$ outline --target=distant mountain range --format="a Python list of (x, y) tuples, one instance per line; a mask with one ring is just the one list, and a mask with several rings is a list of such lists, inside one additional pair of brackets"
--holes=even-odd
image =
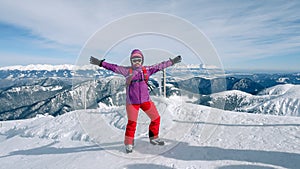
[(215, 104), (218, 104), (220, 102), (224, 102), (224, 109), (233, 111), (253, 113), (264, 114), (278, 115), (289, 116), (300, 116), (300, 85), (284, 84), (286, 85), (278, 85), (264, 90), (257, 95), (253, 95), (248, 93), (237, 90), (233, 90), (216, 93), (206, 97), (200, 99), (198, 103), (204, 105), (215, 107)]
[[(33, 117), (39, 114), (44, 114), (59, 115), (73, 110), (87, 108), (95, 108), (100, 103), (108, 105), (121, 105), (125, 104), (125, 82), (124, 78), (104, 69), (92, 66), (75, 67), (71, 65), (61, 65), (57, 66), (47, 65), (31, 65), (27, 66), (17, 66), (0, 68), (0, 120), (4, 120), (23, 119)], [(292, 93), (299, 93), (300, 73), (280, 74), (236, 74), (232, 73), (209, 78), (202, 72), (206, 71), (179, 67), (176, 72), (171, 69), (167, 69), (167, 97), (175, 95), (187, 96), (188, 98), (196, 98), (196, 100), (190, 99), (192, 103), (222, 108), (226, 110), (230, 110), (253, 113), (299, 116), (299, 95), (292, 95)], [(159, 90), (160, 76), (153, 76), (149, 81), (152, 95), (159, 95), (161, 90)], [(226, 87), (219, 90), (212, 90), (212, 85), (226, 85)], [(190, 76), (187, 78), (187, 72)], [(220, 107), (220, 99), (222, 103)], [(218, 86), (213, 87), (218, 89)]]

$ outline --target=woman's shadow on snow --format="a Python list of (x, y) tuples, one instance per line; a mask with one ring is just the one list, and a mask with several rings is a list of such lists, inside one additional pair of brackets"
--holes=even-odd
[(27, 155), (31, 156), (38, 155), (60, 154), (80, 153), (81, 152), (94, 152), (108, 150), (119, 150), (124, 147), (123, 146), (120, 142), (111, 143), (103, 144), (105, 147), (95, 144), (87, 146), (73, 147), (56, 147), (54, 146), (60, 142), (58, 141), (55, 141), (43, 146), (29, 149), (13, 151), (8, 154), (9, 155), (0, 156), (0, 158), (2, 158), (19, 155)]
[(124, 166), (124, 168), (129, 169), (171, 169), (173, 168), (165, 166), (153, 164), (145, 164), (141, 163), (143, 164), (131, 164)]
[[(168, 144), (165, 146), (156, 146), (150, 145), (148, 139), (138, 139), (135, 151), (137, 151), (141, 156), (146, 155), (156, 156), (156, 155), (174, 159), (178, 160), (191, 161), (214, 161), (227, 160), (248, 162), (255, 163), (260, 163), (283, 167), (293, 169), (297, 169), (300, 165), (300, 154), (295, 153), (281, 152), (271, 151), (253, 150), (226, 149), (222, 148), (205, 146), (192, 146), (187, 143), (183, 142), (178, 142), (170, 140), (166, 140)], [(35, 148), (24, 150), (19, 150), (11, 152), (8, 155), (2, 156), (0, 158), (2, 158), (19, 155), (35, 155), (58, 154), (63, 154), (85, 152), (89, 151), (94, 152), (106, 150), (119, 150), (124, 148), (121, 142), (104, 144), (105, 148), (98, 145), (65, 148), (60, 148), (53, 146), (58, 142), (52, 142), (50, 144)], [(154, 149), (158, 149), (162, 150), (160, 154)], [(140, 167), (147, 167), (147, 165), (139, 166)], [(128, 166), (132, 168), (137, 166)]]
[[(274, 151), (252, 150), (226, 149), (222, 148), (205, 146), (192, 146), (187, 143), (183, 142), (179, 142), (176, 146), (161, 154), (160, 155), (168, 158), (172, 158), (177, 160), (192, 161), (213, 161), (226, 160), (239, 161), (256, 163), (271, 164), (269, 165), (279, 166), (292, 169), (297, 169), (300, 165), (300, 154), (295, 153), (281, 152)], [(172, 140), (167, 140), (167, 142), (172, 142)], [(148, 153), (143, 150), (142, 153)]]

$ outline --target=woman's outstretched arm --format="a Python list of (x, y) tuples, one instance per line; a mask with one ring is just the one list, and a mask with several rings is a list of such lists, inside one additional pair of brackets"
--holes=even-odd
[(100, 60), (92, 56), (90, 58), (90, 63), (104, 68), (108, 70), (110, 70), (118, 74), (120, 74), (124, 76), (127, 76), (129, 72), (128, 67), (120, 66), (116, 64), (112, 64), (104, 61), (106, 60), (104, 59)]

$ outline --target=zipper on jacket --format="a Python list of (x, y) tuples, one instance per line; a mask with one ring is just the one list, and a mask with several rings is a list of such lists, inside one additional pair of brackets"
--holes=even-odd
[[(141, 91), (141, 83), (139, 81), (139, 94), (140, 100), (140, 104), (142, 104), (142, 103), (141, 94), (142, 96)], [(141, 73), (141, 79), (143, 79), (143, 73)]]

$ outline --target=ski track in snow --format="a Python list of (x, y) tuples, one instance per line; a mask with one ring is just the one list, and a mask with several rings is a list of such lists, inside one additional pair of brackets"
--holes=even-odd
[(156, 103), (162, 118), (161, 132), (160, 136), (167, 141), (167, 145), (162, 147), (149, 145), (147, 137), (147, 128), (149, 120), (140, 111), (134, 152), (130, 154), (124, 154), (123, 138), (126, 122), (125, 107), (106, 107), (102, 104), (98, 110), (79, 110), (55, 117), (47, 115), (39, 115), (33, 119), (1, 122), (0, 135), (0, 169), (26, 168), (39, 169), (43, 168), (60, 169), (67, 169), (82, 168), (86, 169), (107, 168), (136, 169), (156, 168), (165, 169), (177, 168), (189, 169), (208, 168), (225, 169), (259, 169), (284, 168), (297, 169), (300, 165), (300, 117), (294, 117), (252, 114), (224, 111), (203, 106), (186, 103), (178, 98), (165, 99), (153, 97), (153, 101)]

